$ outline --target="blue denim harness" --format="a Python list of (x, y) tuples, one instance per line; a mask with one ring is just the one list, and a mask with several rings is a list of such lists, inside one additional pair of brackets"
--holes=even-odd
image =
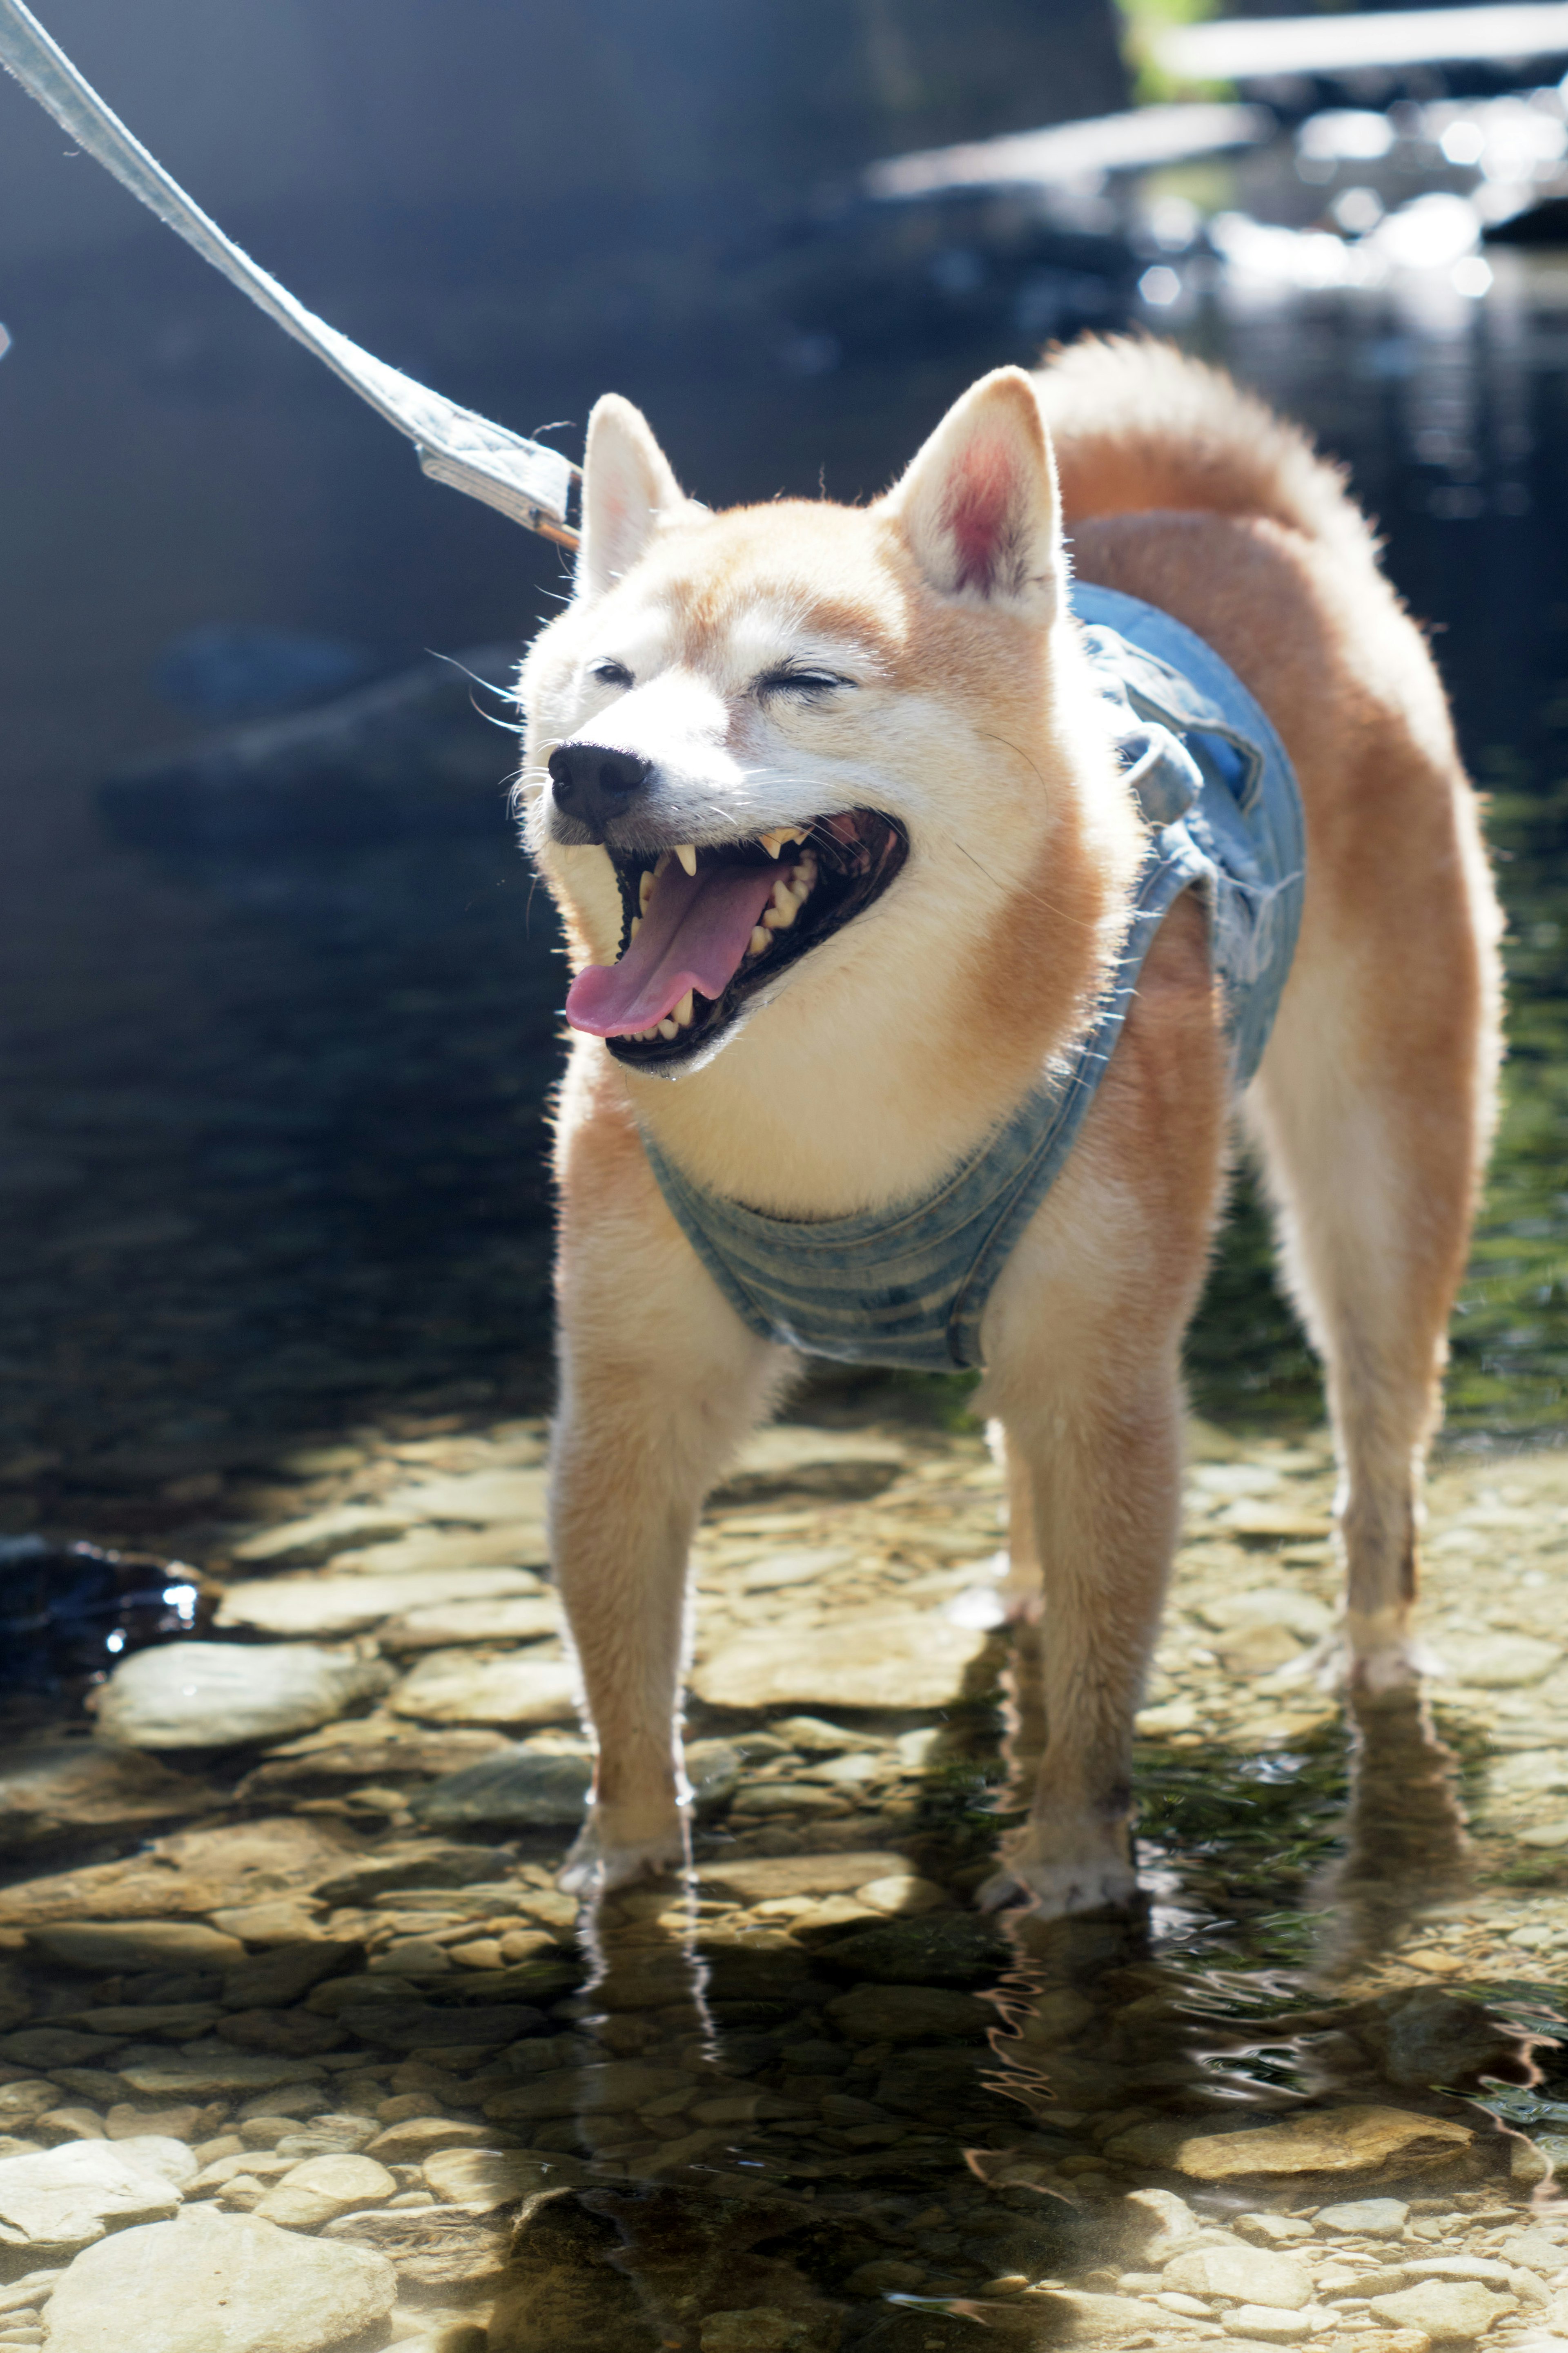
[(758, 1336), (832, 1359), (931, 1370), (980, 1366), (981, 1318), (1002, 1266), (1067, 1158), (1121, 1031), (1146, 953), (1173, 902), (1190, 887), (1205, 896), (1213, 962), (1223, 986), (1235, 1087), (1248, 1083), (1266, 1047), (1295, 947), (1302, 902), (1304, 839), (1299, 786), (1286, 752), (1267, 716), (1226, 665), (1182, 622), (1123, 593), (1078, 582), (1070, 593), (1126, 774), (1152, 832), (1121, 957), (1091, 1028), (1061, 1069), (1034, 1091), (973, 1154), (921, 1198), (846, 1217), (812, 1220), (769, 1216), (692, 1185), (644, 1133), (647, 1155), (668, 1205), (725, 1296)]

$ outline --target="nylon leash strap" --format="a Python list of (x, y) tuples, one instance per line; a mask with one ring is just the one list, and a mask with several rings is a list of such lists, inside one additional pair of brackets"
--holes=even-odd
[(571, 494), (579, 471), (563, 455), (479, 417), (381, 362), (313, 314), (226, 236), (129, 132), (20, 0), (0, 0), (0, 62), (71, 137), (153, 212), (414, 444), (424, 473), (482, 501), (528, 528), (570, 549), (579, 538), (568, 521)]

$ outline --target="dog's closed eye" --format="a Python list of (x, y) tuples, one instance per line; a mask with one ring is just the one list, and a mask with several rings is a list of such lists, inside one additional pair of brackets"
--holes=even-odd
[(856, 681), (841, 675), (820, 670), (782, 667), (760, 677), (754, 683), (753, 691), (761, 701), (780, 692), (814, 697), (836, 689), (853, 687)]

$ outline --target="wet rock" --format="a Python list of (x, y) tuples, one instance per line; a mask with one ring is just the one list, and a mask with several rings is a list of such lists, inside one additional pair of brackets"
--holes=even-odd
[(864, 1984), (831, 2000), (826, 2007), (837, 2028), (853, 2041), (867, 2042), (923, 2042), (936, 2038), (980, 2040), (994, 2021), (994, 2015), (969, 1996), (942, 1988), (905, 1985)]
[(290, 2057), (310, 2057), (338, 2047), (345, 2039), (344, 2030), (317, 2014), (295, 2008), (239, 2011), (219, 2021), (216, 2030), (220, 2039), (240, 2048)]
[(418, 1515), (395, 1507), (389, 1503), (383, 1505), (345, 1504), (258, 1532), (233, 1546), (235, 1558), (252, 1564), (323, 1556), (352, 1541), (367, 1543), (377, 1537), (399, 1536)]
[(318, 1933), (300, 1944), (279, 1944), (265, 1953), (246, 1956), (226, 1970), (222, 1989), (224, 2005), (240, 2012), (274, 2010), (298, 2001), (317, 1984), (363, 1961), (364, 1947), (356, 1941), (329, 1938)]
[(410, 1807), (416, 1819), (437, 1828), (453, 1829), (480, 1823), (522, 1827), (574, 1826), (580, 1820), (593, 1773), (592, 1760), (585, 1756), (538, 1751), (519, 1744), (446, 1778), (415, 1796)]
[(1462, 2085), (1517, 2057), (1517, 2042), (1483, 2006), (1429, 1987), (1401, 1988), (1368, 2005), (1352, 2024), (1355, 2038), (1373, 2054), (1385, 2079), (1398, 2087), (1422, 2091), (1435, 2084)]
[(1222, 2326), (1228, 2336), (1263, 2345), (1283, 2345), (1307, 2341), (1314, 2333), (1311, 2319), (1300, 2310), (1245, 2304), (1223, 2314)]
[(309, 1643), (278, 1643), (259, 1647), (189, 1642), (144, 1650), (118, 1666), (100, 1696), (97, 1719), (103, 1736), (132, 1748), (224, 1748), (305, 1730), (387, 1690), (395, 1677), (382, 1661)]
[(491, 2127), (429, 2114), (399, 2118), (386, 2126), (367, 2147), (369, 2151), (387, 2163), (416, 2164), (440, 2151), (459, 2148), (483, 2148), (494, 2136)]
[(656, 2353), (662, 2332), (650, 2320), (638, 2288), (614, 2262), (622, 2250), (622, 2239), (611, 2217), (587, 2209), (572, 2191), (547, 2192), (529, 2201), (519, 2222), (509, 2275), (498, 2296), (489, 2329), (490, 2353)]
[(319, 1883), (314, 1890), (319, 1899), (338, 1907), (371, 1904), (383, 1893), (402, 1889), (461, 1888), (479, 1883), (499, 1881), (513, 1865), (513, 1855), (506, 1849), (434, 1839), (392, 1841)]
[(358, 2038), (405, 2052), (441, 2047), (500, 2046), (543, 2027), (543, 2013), (521, 2003), (500, 2005), (474, 2003), (445, 2007), (394, 2000), (345, 2009), (339, 2013), (342, 2024)]
[(1144, 2189), (1131, 2192), (1122, 2203), (1117, 2221), (1117, 2238), (1124, 2253), (1156, 2270), (1198, 2233), (1202, 2226), (1193, 2210), (1176, 2193), (1158, 2189)]
[(747, 1905), (773, 1898), (826, 1895), (853, 1889), (887, 1877), (909, 1873), (905, 1858), (889, 1851), (863, 1851), (734, 1860), (713, 1858), (701, 1864), (700, 1875), (705, 1892), (729, 1895)]
[(1371, 2298), (1369, 2309), (1373, 2318), (1392, 2327), (1421, 2330), (1435, 2344), (1470, 2342), (1485, 2334), (1495, 2320), (1518, 2308), (1512, 2295), (1498, 2295), (1478, 2282), (1427, 2280), (1414, 2287)]
[(58, 2027), (26, 2028), (0, 2037), (0, 2059), (15, 2065), (40, 2069), (83, 2063), (102, 2055), (105, 2047), (102, 2038)]
[(267, 2193), (254, 2211), (264, 2219), (289, 2230), (314, 2231), (339, 2215), (358, 2209), (372, 2208), (398, 2194), (398, 2179), (385, 2166), (366, 2156), (344, 2153), (318, 2156), (294, 2165)]
[(337, 1823), (294, 1817), (272, 1818), (175, 1833), (160, 1839), (127, 1860), (23, 1881), (0, 1889), (0, 1926), (14, 1927), (71, 1922), (128, 1923), (195, 1915), (244, 1906), (248, 1897), (264, 1892), (275, 1899), (291, 1889), (306, 1891), (343, 1866), (359, 1847), (353, 1834)]
[(1318, 2232), (1339, 2235), (1378, 2238), (1400, 2236), (1410, 2211), (1405, 2202), (1387, 2197), (1342, 2202), (1321, 2209), (1313, 2219)]
[(0, 2129), (14, 2133), (56, 2105), (58, 2096), (54, 2084), (47, 2079), (23, 2077), (0, 2084)]
[(384, 1499), (387, 1510), (403, 1512), (405, 1522), (438, 1522), (489, 1526), (500, 1524), (544, 1529), (548, 1483), (548, 1472), (542, 1465), (532, 1468), (489, 1468), (433, 1478), (398, 1488)]
[(987, 1634), (961, 1627), (935, 1611), (882, 1608), (835, 1611), (828, 1632), (816, 1627), (782, 1626), (739, 1638), (699, 1657), (690, 1680), (693, 1691), (710, 1704), (751, 1710), (790, 1705), (910, 1710), (947, 1705), (959, 1696), (986, 1650)]
[(106, 2140), (69, 2142), (39, 2154), (0, 2158), (0, 2271), (13, 2276), (69, 2256), (102, 2238), (106, 2232), (173, 2215), (181, 2204), (183, 2186), (195, 2179), (198, 2168), (189, 2150), (178, 2142), (156, 2136), (110, 2143)]
[(1458, 2155), (1474, 2143), (1473, 2132), (1445, 2118), (1369, 2105), (1302, 2112), (1272, 2126), (1224, 2133), (1207, 2132), (1189, 2120), (1165, 2119), (1115, 2136), (1104, 2144), (1104, 2154), (1123, 2162), (1166, 2166), (1197, 2179), (1222, 2180), (1248, 2177), (1370, 2171), (1396, 2158), (1411, 2165), (1441, 2162)]
[(1235, 2226), (1238, 2235), (1258, 2245), (1282, 2250), (1313, 2241), (1315, 2235), (1312, 2222), (1295, 2216), (1268, 2212), (1237, 2216)]
[(139, 1833), (216, 1809), (226, 1801), (223, 1794), (193, 1776), (176, 1772), (155, 1758), (103, 1742), (75, 1740), (10, 1748), (0, 1753), (0, 1853), (18, 1853), (50, 1843)]
[(1164, 2271), (1166, 2287), (1181, 2292), (1295, 2311), (1311, 2302), (1312, 2284), (1310, 2273), (1289, 2257), (1253, 2246), (1202, 2248), (1176, 2254)]
[(1519, 1633), (1467, 1633), (1453, 1665), (1463, 1683), (1480, 1688), (1512, 1688), (1539, 1683), (1563, 1661), (1562, 1648)]
[(104, 1976), (152, 1970), (161, 1966), (202, 1971), (225, 1968), (245, 1958), (241, 1941), (200, 1923), (182, 1920), (134, 1919), (123, 1921), (62, 1922), (27, 1931), (27, 1947), (43, 1958), (75, 1970)]
[(684, 2069), (630, 2061), (610, 2061), (547, 2072), (490, 2095), (484, 2103), (484, 2115), (499, 2123), (542, 2121), (574, 2116), (580, 2111), (597, 2110), (615, 2112), (640, 2107), (649, 2101), (694, 2087), (698, 2079)]
[(324, 2072), (316, 2061), (236, 2051), (218, 2042), (206, 2045), (192, 2044), (166, 2057), (121, 2063), (120, 2079), (129, 2089), (153, 2098), (200, 2100), (247, 2094), (290, 2084), (320, 2082)]
[(348, 2244), (373, 2250), (393, 2262), (404, 2283), (424, 2291), (445, 2288), (473, 2296), (499, 2284), (505, 2274), (509, 2230), (503, 2217), (443, 2206), (424, 2209), (357, 2212), (342, 2215), (325, 2225), (320, 2243)]
[(1043, 2341), (1095, 2346), (1116, 2342), (1130, 2336), (1148, 2333), (1152, 2308), (1139, 2299), (1067, 2289), (1032, 2295), (1028, 2302), (1028, 2312), (1048, 2326), (1050, 2334)]
[(334, 1638), (355, 1635), (428, 1609), (504, 1599), (523, 1604), (542, 1619), (537, 1632), (555, 1631), (560, 1613), (536, 1576), (524, 1570), (498, 1567), (469, 1567), (401, 1576), (335, 1576), (324, 1574), (254, 1580), (229, 1589), (214, 1622), (219, 1630), (242, 1629), (275, 1636)]
[(709, 2314), (700, 2323), (700, 2353), (795, 2353), (803, 2341), (795, 2318), (787, 2312), (773, 2307), (762, 2306)]
[(173, 2221), (123, 2232), (79, 2255), (55, 2290), (48, 2310), (50, 2353), (318, 2353), (365, 2337), (385, 2323), (396, 2300), (397, 2278), (390, 2261), (364, 2246), (310, 2239), (252, 2215), (228, 2215), (197, 2205)]
[(581, 2162), (559, 2153), (487, 2147), (446, 2148), (426, 2157), (422, 2168), (425, 2183), (443, 2202), (461, 2204), (478, 2212), (516, 2203), (547, 2188), (574, 2184), (585, 2177)]
[[(822, 1948), (820, 1957), (826, 1967), (881, 1984), (959, 1987), (992, 1978), (1007, 1966), (1012, 1955), (1005, 1938), (992, 1924), (977, 1915), (961, 1915), (954, 1916), (901, 1918), (834, 1940)], [(900, 1883), (872, 1883), (881, 1888)]]
[(398, 1714), (437, 1723), (522, 1725), (566, 1722), (575, 1718), (577, 1684), (574, 1667), (563, 1657), (485, 1657), (456, 1650), (432, 1652), (393, 1690), (388, 1704)]

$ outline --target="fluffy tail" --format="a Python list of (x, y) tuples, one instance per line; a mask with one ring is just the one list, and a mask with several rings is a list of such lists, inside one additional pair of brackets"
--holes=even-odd
[(1152, 339), (1089, 338), (1052, 355), (1035, 380), (1056, 446), (1067, 524), (1099, 516), (1150, 510), (1194, 510), (1269, 518), (1365, 563), (1375, 560), (1377, 544), (1370, 525), (1349, 494), (1342, 470), (1317, 454), (1308, 437), (1222, 373)]

